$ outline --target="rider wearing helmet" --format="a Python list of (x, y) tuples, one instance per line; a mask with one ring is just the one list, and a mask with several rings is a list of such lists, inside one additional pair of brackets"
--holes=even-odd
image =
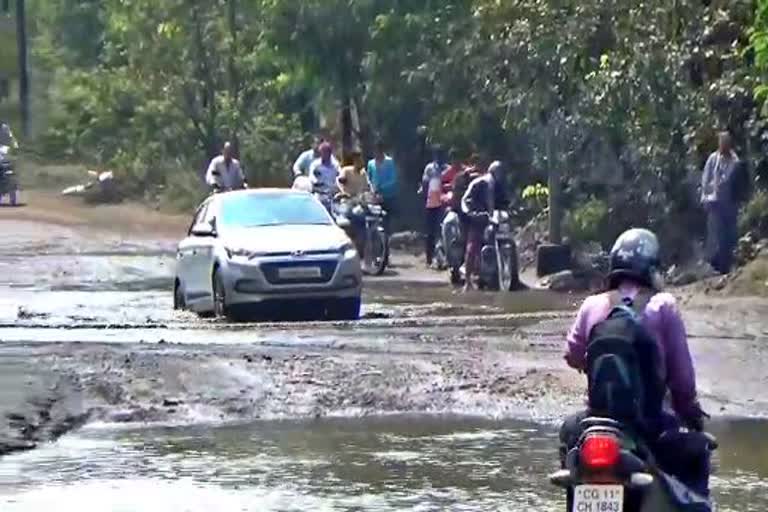
[[(708, 495), (709, 454), (706, 448), (694, 448), (697, 461), (694, 465), (688, 459), (685, 464), (676, 459), (677, 451), (686, 446), (690, 452), (690, 443), (682, 439), (679, 427), (684, 426), (699, 433), (703, 428), (703, 420), (706, 416), (698, 403), (694, 368), (688, 346), (686, 330), (675, 299), (671, 294), (662, 292), (663, 283), (659, 272), (660, 260), (658, 239), (652, 232), (644, 229), (630, 229), (618, 238), (610, 254), (610, 268), (606, 292), (588, 297), (583, 303), (567, 336), (566, 362), (571, 368), (587, 373), (587, 350), (593, 328), (607, 319), (616, 305), (627, 301), (635, 303), (639, 320), (658, 348), (658, 368), (645, 370), (658, 377), (663, 391), (667, 391), (671, 397), (671, 412), (665, 411), (660, 403), (658, 418), (645, 418), (647, 425), (654, 425), (645, 432), (652, 450), (663, 432), (674, 432), (675, 445), (669, 458), (670, 450), (662, 450), (661, 458), (656, 452), (659, 463), (667, 472), (683, 479), (695, 490), (703, 495)], [(580, 422), (591, 413), (586, 411), (567, 418), (561, 430), (562, 456), (577, 442), (580, 431)]]

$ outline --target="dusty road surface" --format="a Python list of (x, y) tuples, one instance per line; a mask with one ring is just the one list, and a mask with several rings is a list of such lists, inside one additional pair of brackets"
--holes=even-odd
[[(445, 285), (445, 276), (424, 271), (413, 257), (397, 253), (390, 275), (366, 281), (364, 320), (353, 324), (265, 324), (232, 326), (170, 311), (175, 242), (185, 230), (186, 218), (160, 215), (129, 206), (85, 209), (49, 196), (32, 196), (28, 209), (0, 209), (0, 290), (0, 450), (9, 454), (0, 459), (0, 505), (3, 511), (72, 510), (463, 510), (565, 510), (558, 492), (548, 488), (544, 477), (556, 464), (555, 422), (582, 402), (583, 379), (562, 364), (562, 339), (579, 298), (537, 291), (514, 294), (458, 294)], [(683, 296), (705, 407), (717, 417), (712, 427), (722, 440), (714, 486), (724, 510), (767, 510), (768, 458), (765, 451), (768, 374), (765, 370), (768, 305), (752, 299), (715, 299)]]

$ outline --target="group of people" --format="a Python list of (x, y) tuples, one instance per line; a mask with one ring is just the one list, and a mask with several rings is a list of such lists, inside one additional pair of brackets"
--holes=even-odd
[(444, 163), (442, 147), (436, 145), (433, 149), (433, 160), (425, 167), (422, 178), (421, 191), (425, 201), (426, 251), (426, 263), (429, 268), (433, 265), (436, 238), (439, 234), (441, 221), (448, 207), (457, 213), (460, 219), (466, 244), (465, 253), (465, 289), (472, 289), (480, 268), (480, 254), (485, 229), (495, 210), (508, 208), (509, 204), (506, 188), (505, 171), (502, 162), (497, 160), (486, 165), (478, 156), (474, 155), (465, 163), (456, 150), (449, 151), (449, 163)]
[[(332, 144), (321, 137), (317, 137), (312, 147), (301, 153), (292, 167), (295, 188), (303, 188), (308, 190), (323, 189), (346, 198), (359, 199), (366, 193), (371, 193), (390, 215), (397, 208), (396, 203), (399, 190), (399, 172), (394, 159), (387, 153), (384, 143), (379, 141), (375, 144), (374, 155), (365, 165), (359, 152), (355, 152), (343, 166), (334, 155)], [(390, 224), (387, 220), (386, 224), (388, 232)]]

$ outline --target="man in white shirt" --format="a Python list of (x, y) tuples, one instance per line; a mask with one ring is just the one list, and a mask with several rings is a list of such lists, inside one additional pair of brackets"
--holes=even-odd
[(206, 183), (211, 187), (222, 191), (226, 191), (249, 188), (243, 171), (240, 162), (232, 156), (232, 148), (230, 142), (226, 142), (223, 147), (222, 154), (216, 157), (210, 163), (206, 175)]
[(327, 141), (320, 145), (319, 151), (320, 157), (311, 164), (309, 172), (309, 177), (313, 185), (319, 186), (330, 192), (335, 192), (337, 186), (336, 181), (340, 171), (339, 163), (333, 158), (331, 145)]
[(707, 161), (702, 175), (701, 196), (701, 201), (707, 213), (707, 243), (710, 262), (715, 270), (723, 274), (729, 273), (733, 263), (733, 255), (738, 242), (738, 222), (739, 204), (734, 200), (732, 178), (740, 160), (733, 148), (733, 142), (730, 133), (722, 132), (719, 136), (719, 145), (718, 150), (711, 154)]
[[(326, 142), (321, 136), (315, 139), (313, 147), (301, 153), (295, 162), (292, 169), (294, 178), (301, 176), (309, 176), (309, 173), (312, 163), (320, 157), (320, 146)], [(339, 163), (334, 156), (330, 156), (336, 166), (339, 166)]]

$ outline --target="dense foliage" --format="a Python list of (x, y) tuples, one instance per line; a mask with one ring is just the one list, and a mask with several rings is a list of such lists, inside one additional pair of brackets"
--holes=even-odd
[(327, 121), (340, 145), (349, 148), (357, 137), (366, 153), (377, 136), (391, 142), (410, 186), (416, 182), (425, 158), (422, 125), (430, 140), (509, 162), (512, 186), (525, 211), (524, 187), (544, 181), (550, 169), (563, 175), (567, 236), (597, 238), (604, 243), (629, 224), (652, 224), (669, 240), (686, 240), (702, 229), (696, 187), (704, 159), (714, 148), (716, 131), (729, 128), (736, 137), (739, 153), (751, 160), (759, 178), (766, 174), (762, 141), (768, 78), (768, 0), (438, 0), (211, 0), (31, 0), (36, 35), (35, 55), (51, 74), (52, 124), (44, 141), (47, 153), (116, 166), (130, 177), (135, 191), (164, 187), (197, 187), (201, 169), (223, 139), (235, 140), (255, 183), (275, 183), (288, 178), (287, 168), (321, 118)]

